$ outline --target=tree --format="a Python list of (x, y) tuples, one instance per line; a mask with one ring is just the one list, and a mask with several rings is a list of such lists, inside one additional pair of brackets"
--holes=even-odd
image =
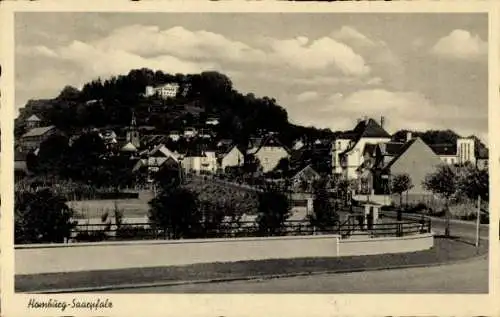
[(489, 175), (488, 170), (481, 170), (474, 166), (467, 166), (461, 169), (458, 177), (457, 188), (458, 193), (463, 195), (471, 199), (476, 199), (480, 196), (483, 201), (489, 201)]
[(280, 192), (272, 190), (259, 193), (258, 199), (259, 203), (257, 221), (260, 233), (262, 234), (271, 236), (280, 234), (285, 225), (286, 221), (290, 215), (290, 207), (288, 199), (286, 195)]
[(456, 193), (457, 189), (457, 176), (456, 172), (454, 168), (447, 165), (440, 165), (436, 170), (436, 171), (427, 175), (423, 183), (424, 188), (438, 195), (443, 198), (445, 202), (446, 224), (445, 235), (449, 237), (450, 235), (450, 217), (449, 202), (451, 197)]
[(70, 237), (71, 230), (75, 227), (76, 223), (70, 219), (73, 217), (74, 211), (66, 205), (66, 198), (55, 194), (47, 188), (37, 192), (16, 192), (15, 200), (15, 243), (23, 244), (24, 243), (60, 243)]
[(333, 205), (330, 201), (329, 194), (327, 190), (326, 183), (327, 183), (325, 179), (320, 179), (322, 180), (317, 181), (314, 187), (313, 214), (308, 216), (309, 220), (312, 225), (320, 230), (325, 231), (332, 231), (339, 222), (339, 216)]
[(187, 238), (194, 237), (201, 232), (202, 215), (199, 210), (197, 198), (190, 190), (178, 187), (174, 188), (165, 188), (154, 198), (149, 203), (150, 207), (149, 212), (149, 220), (154, 227), (158, 227), (166, 231), (168, 238), (173, 239)]
[(154, 178), (155, 183), (161, 188), (165, 188), (176, 187), (180, 186), (182, 178), (182, 174), (183, 172), (179, 166), (174, 166), (170, 164), (166, 164), (161, 166), (159, 170), (155, 173)]
[(85, 133), (80, 136), (73, 144), (70, 149), (68, 164), (69, 172), (69, 177), (75, 180), (81, 180), (91, 182), (98, 180), (99, 169), (102, 163), (101, 159), (107, 151), (103, 140), (95, 133)]
[(64, 167), (68, 161), (69, 145), (68, 138), (64, 136), (56, 134), (49, 137), (44, 141), (40, 145), (40, 149), (36, 158), (37, 159), (35, 172), (40, 173), (47, 175), (57, 175)]
[(413, 187), (413, 185), (411, 179), (409, 175), (405, 173), (401, 174), (397, 174), (392, 177), (391, 182), (391, 192), (396, 193), (400, 196), (400, 208), (402, 208), (403, 197), (403, 193), (406, 192)]

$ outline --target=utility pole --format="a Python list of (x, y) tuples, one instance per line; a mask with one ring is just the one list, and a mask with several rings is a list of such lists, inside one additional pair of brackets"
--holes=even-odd
[(477, 203), (477, 211), (476, 228), (476, 244), (475, 242), (476, 249), (479, 245), (479, 240), (480, 222), (481, 204), (481, 198), (482, 197), (478, 196)]

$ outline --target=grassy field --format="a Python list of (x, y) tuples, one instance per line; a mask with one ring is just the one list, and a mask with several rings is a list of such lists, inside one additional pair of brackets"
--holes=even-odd
[(194, 281), (212, 279), (235, 279), (253, 276), (265, 276), (279, 274), (306, 274), (310, 272), (324, 272), (368, 270), (378, 268), (388, 268), (409, 265), (422, 265), (443, 264), (448, 262), (470, 258), (488, 253), (488, 243), (483, 243), (477, 250), (473, 245), (457, 240), (441, 238), (436, 238), (434, 247), (428, 250), (409, 253), (340, 257), (316, 258), (283, 259), (256, 261), (244, 261), (232, 263), (220, 263), (198, 264), (183, 266), (157, 267), (64, 273), (57, 273), (30, 275), (15, 275), (15, 289), (19, 292), (34, 292), (55, 289), (112, 286), (151, 283), (183, 281)]
[(153, 191), (141, 191), (138, 199), (129, 199), (107, 200), (95, 200), (69, 201), (67, 204), (76, 211), (77, 215), (76, 218), (82, 219), (95, 218), (99, 218), (106, 212), (110, 214), (117, 208), (123, 212), (124, 217), (140, 218), (139, 217), (147, 216), (149, 207), (148, 203), (153, 197)]

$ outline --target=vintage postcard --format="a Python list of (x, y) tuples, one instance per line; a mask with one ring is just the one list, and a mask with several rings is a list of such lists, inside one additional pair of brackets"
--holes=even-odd
[(2, 52), (2, 284), (2, 312), (7, 316), (146, 316), (355, 315), (365, 316), (412, 315), (494, 316), (498, 311), (495, 302), (498, 261), (498, 199), (489, 194), (499, 186), (497, 141), (499, 51), (497, 11), (492, 3), (369, 3), (322, 4), (174, 2), (159, 2), (69, 5), (55, 2), (0, 5)]

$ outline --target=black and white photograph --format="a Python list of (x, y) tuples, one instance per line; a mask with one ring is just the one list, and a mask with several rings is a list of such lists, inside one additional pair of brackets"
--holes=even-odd
[(13, 128), (14, 190), (14, 293), (40, 295), (31, 297), (25, 309), (53, 309), (67, 313), (80, 308), (111, 309), (113, 294), (170, 296), (181, 294), (351, 294), (490, 295), (490, 199), (488, 114), (489, 90), (489, 13), (477, 12), (74, 12), (15, 12), (13, 22), (15, 80)]

